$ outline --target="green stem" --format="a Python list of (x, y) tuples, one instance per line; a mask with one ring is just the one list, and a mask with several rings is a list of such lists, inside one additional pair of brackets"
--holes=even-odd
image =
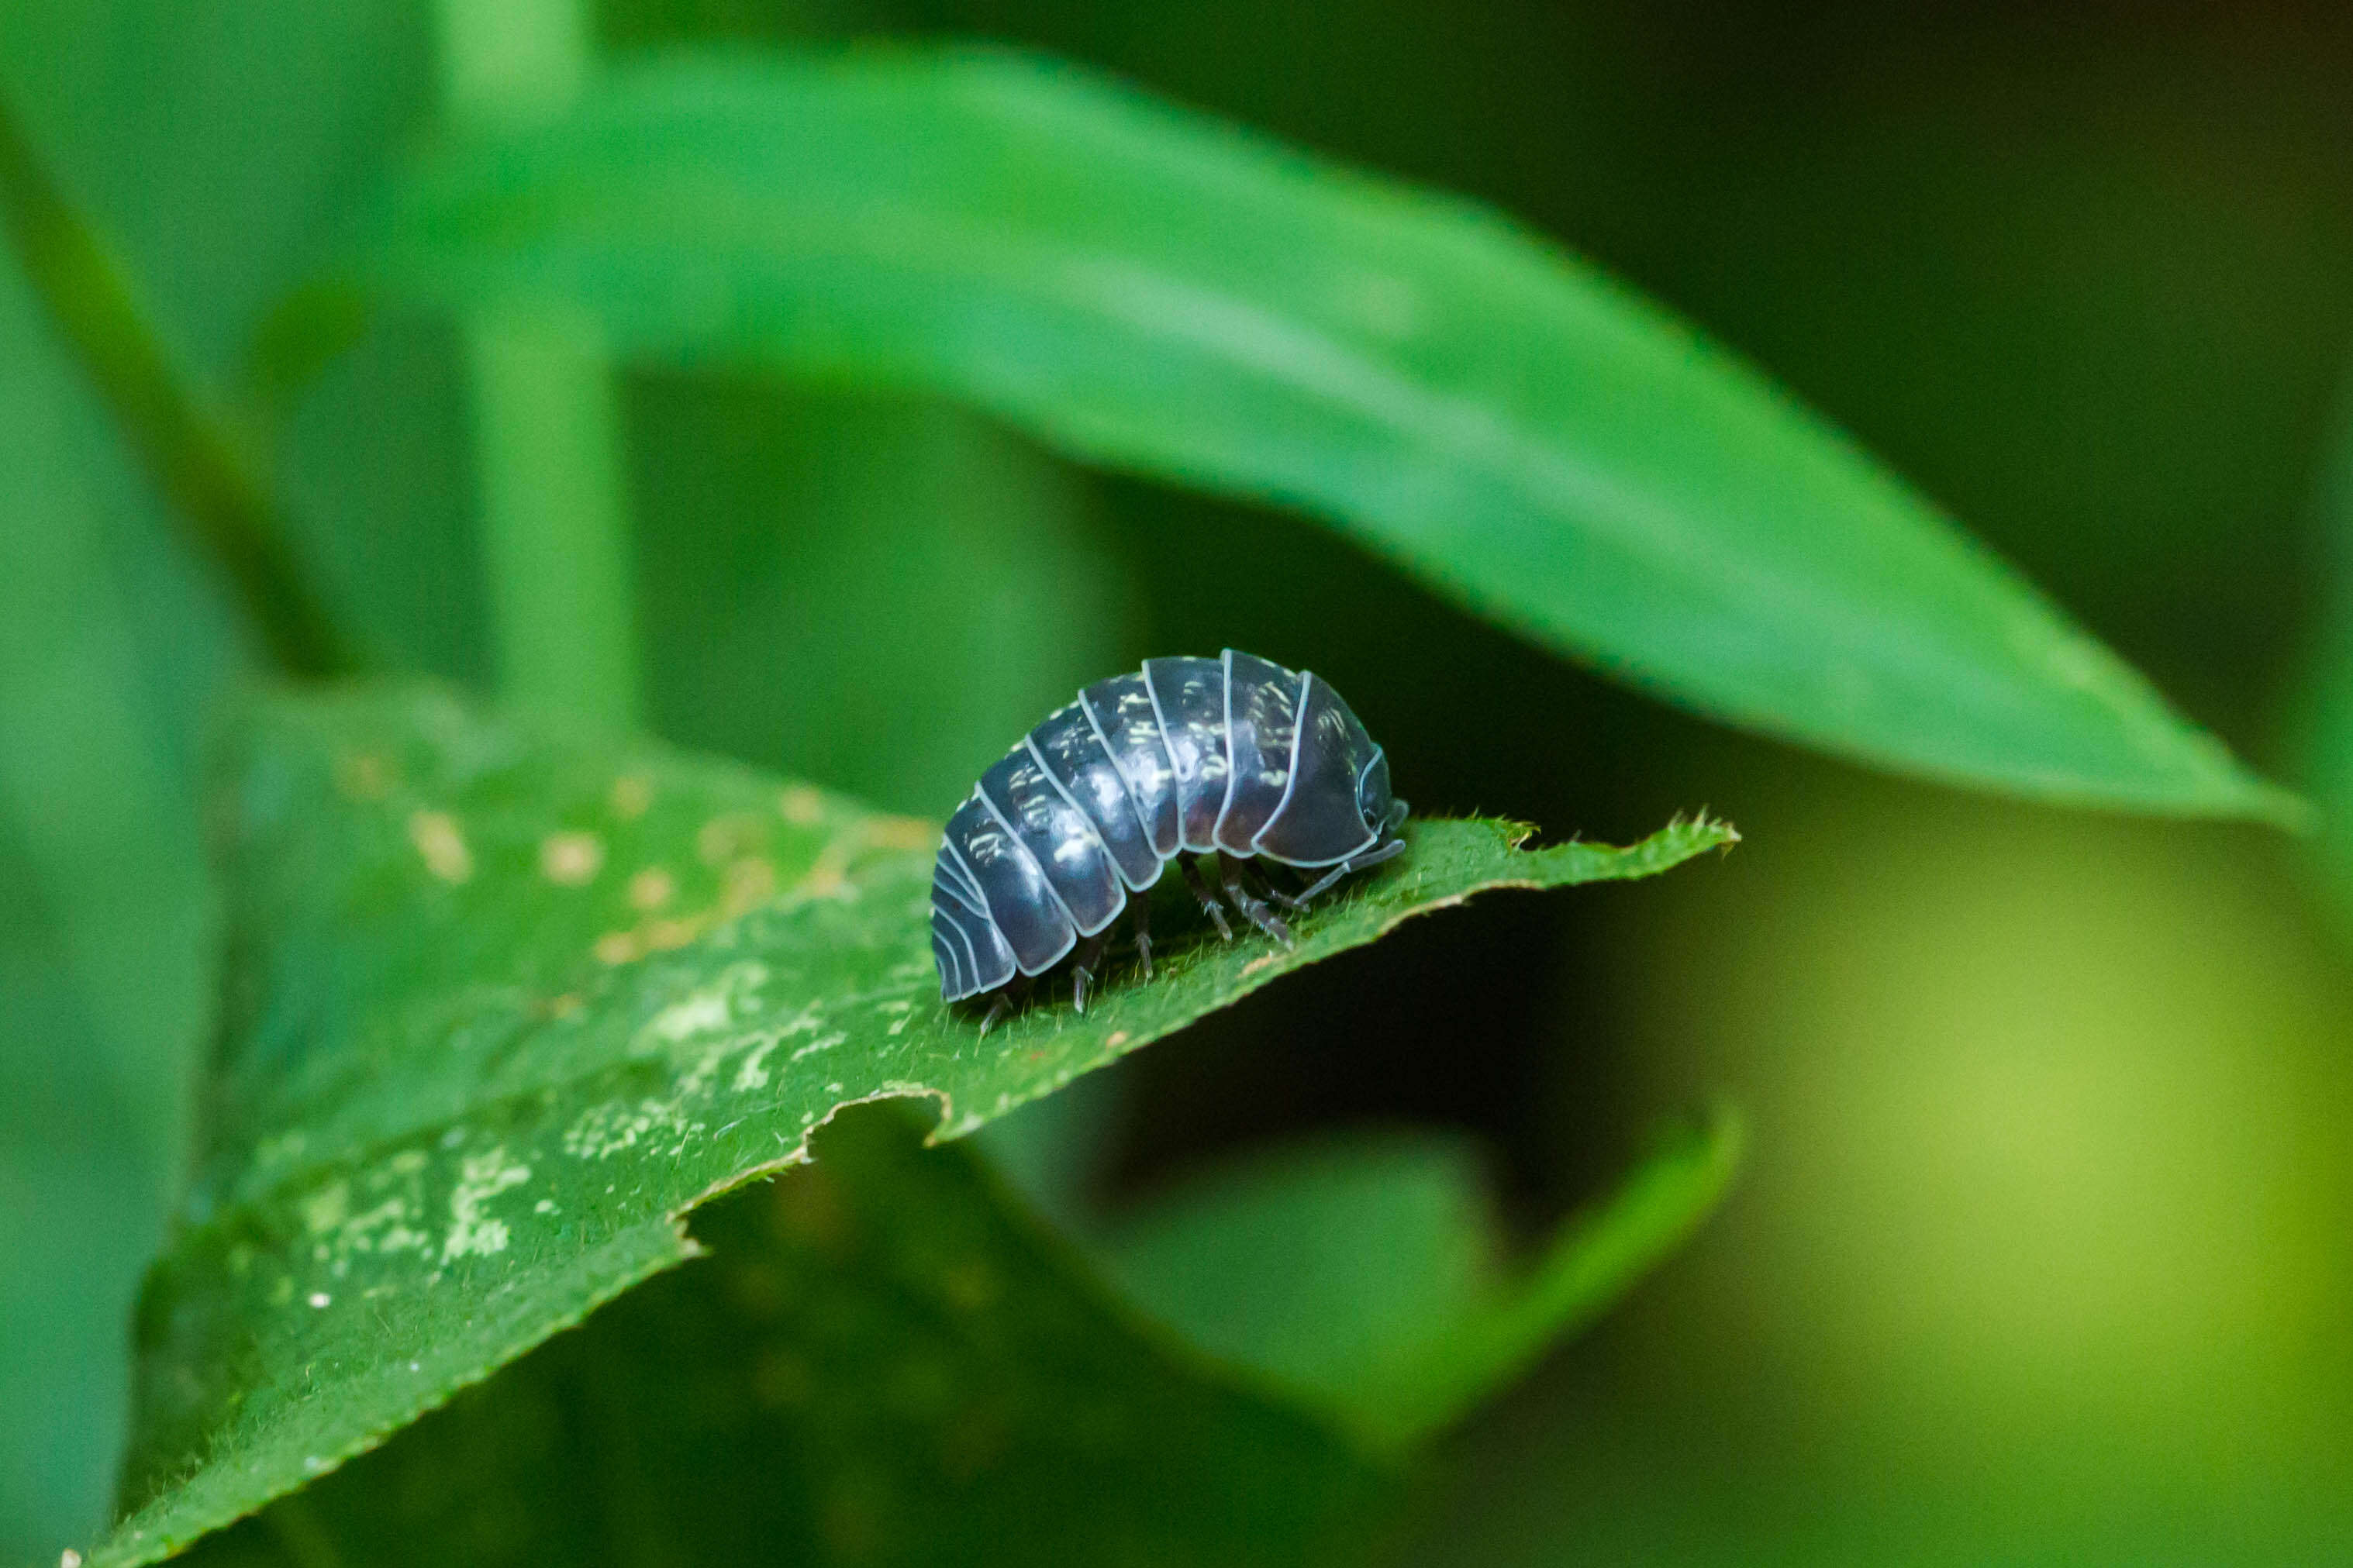
[(0, 98), (0, 217), (30, 279), (190, 543), (222, 572), (276, 666), (291, 676), (323, 677), (349, 672), (357, 661), (320, 601), (311, 594), (288, 543), (285, 524), (254, 459), (216, 409), (186, 382), (157, 337), (118, 261), (63, 196), (5, 100)]
[[(622, 474), (620, 419), (611, 366), (589, 321), (505, 311), (476, 314), (464, 323), (464, 339), (473, 401), (485, 555), (501, 688), (509, 698), (620, 729), (637, 724), (640, 707), (628, 522)], [(477, 121), (523, 117), (559, 110), (586, 80), (592, 51), (588, 14), (578, 0), (441, 0), (443, 89), (452, 119)]]

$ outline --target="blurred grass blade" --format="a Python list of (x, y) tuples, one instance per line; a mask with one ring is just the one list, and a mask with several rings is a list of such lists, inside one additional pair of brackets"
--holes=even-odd
[(0, 225), (53, 319), (78, 353), (81, 369), (105, 401), (121, 437), (137, 456), (194, 549), (221, 574), (279, 668), (312, 677), (349, 672), (354, 656), (311, 589), (290, 546), (284, 521), (254, 458), (231, 424), (189, 381), (164, 346), (117, 260), (87, 222), (69, 205), (5, 96), (0, 94)]
[(976, 1019), (942, 1009), (928, 945), (928, 889), (936, 828), (717, 762), (491, 721), (437, 691), (401, 689), (279, 699), (258, 709), (228, 753), (220, 815), (233, 955), (206, 1132), (184, 1225), (142, 1300), (138, 1396), (121, 1523), (92, 1563), (144, 1563), (302, 1485), (688, 1253), (680, 1218), (705, 1197), (803, 1158), (810, 1131), (844, 1103), (901, 1095), (935, 1098), (943, 1136), (956, 1136), (1282, 976), (1486, 888), (1552, 886), (1652, 875), (1734, 838), (1721, 823), (1680, 823), (1628, 849), (1578, 843), (1522, 851), (1525, 829), (1487, 820), (1416, 824), (1409, 856), (1298, 922), (1298, 945), (1170, 942), (1150, 982), (1118, 973), (1082, 1018), (1047, 1004), (980, 1036)]
[(229, 670), (229, 635), (173, 552), (155, 500), (11, 250), (0, 244), (0, 1563), (46, 1557), (103, 1519), (130, 1380), (124, 1330), (141, 1268), (162, 1237), (170, 1185), (181, 1166), (191, 1067), (209, 1014), (211, 909), (186, 760), (197, 708)]
[(500, 689), (509, 701), (592, 720), (617, 731), (638, 727), (642, 709), (629, 520), (623, 486), (618, 398), (594, 326), (509, 310), (478, 312), (466, 322), (462, 343), (470, 379), (483, 546)]
[(2304, 783), (2322, 819), (2317, 860), (2321, 898), (2332, 908), (2341, 932), (2353, 933), (2353, 369), (2339, 392), (2317, 468), (2312, 506), (2325, 548), (2324, 605), (2316, 647), (2305, 679), (2296, 717)]
[(1094, 1250), (1109, 1273), (1141, 1307), (1230, 1363), (1252, 1369), (1379, 1445), (1406, 1445), (1451, 1423), (1617, 1299), (1687, 1235), (1723, 1195), (1738, 1153), (1737, 1124), (1721, 1112), (1703, 1125), (1667, 1137), (1606, 1200), (1569, 1220), (1530, 1268), (1509, 1269), (1477, 1163), (1461, 1142), (1424, 1134), (1362, 1135), (1333, 1144), (1287, 1148), (1187, 1183), (1124, 1219)]
[[(509, 700), (592, 719), (617, 731), (638, 727), (642, 704), (631, 577), (631, 539), (622, 479), (620, 418), (612, 370), (594, 324), (564, 313), (508, 308), (470, 313), (460, 338), (470, 386), (484, 549), (501, 690)], [(451, 118), (469, 123), (512, 124), (545, 117), (571, 100), (589, 72), (594, 31), (586, 0), (442, 0), (436, 7), (444, 98)]]
[(1863, 761), (2034, 797), (2195, 814), (2292, 817), (2298, 807), (2173, 713), (2143, 680), (1899, 482), (1754, 373), (1577, 260), (1468, 205), (1345, 173), (1045, 62), (991, 53), (870, 51), (818, 58), (681, 59), (633, 66), (597, 83), (565, 121), (459, 143), (394, 195), (370, 251), (379, 280), (464, 308), (554, 296), (597, 313), (617, 349), (686, 364), (729, 363), (931, 390), (975, 402), (1084, 458), (1302, 507), (1502, 625), (1700, 711)]
[(815, 1136), (815, 1163), (699, 1211), (692, 1229), (709, 1256), (647, 1285), (316, 1486), (198, 1548), (191, 1563), (500, 1567), (649, 1563), (905, 1565), (950, 1563), (1240, 1565), (1357, 1564), (1402, 1498), (1398, 1479), (1311, 1416), (1240, 1388), (1132, 1321), (1078, 1262), (1006, 1205), (980, 1163), (960, 1146), (925, 1151), (916, 1119), (867, 1106), (847, 1112)]

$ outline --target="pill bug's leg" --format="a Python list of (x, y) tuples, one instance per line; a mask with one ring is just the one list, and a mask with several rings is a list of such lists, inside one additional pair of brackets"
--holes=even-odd
[(979, 1035), (984, 1038), (999, 1020), (1011, 1011), (1012, 1005), (1008, 991), (1000, 990), (992, 996), (990, 1004), (980, 1023)]
[(1273, 937), (1285, 948), (1294, 945), (1294, 939), (1290, 929), (1261, 899), (1255, 896), (1243, 882), (1240, 861), (1220, 854), (1222, 882), (1228, 898), (1238, 910), (1255, 925)]
[(1176, 858), (1186, 883), (1214, 923), (1222, 940), (1232, 941), (1232, 931), (1219, 903), (1206, 883), (1199, 869), (1198, 858), (1180, 854)]
[(1087, 994), (1108, 942), (1108, 933), (1100, 933), (1083, 940), (1080, 944), (1073, 961), (1072, 996), (1074, 1010), (1081, 1015), (1085, 1014)]
[(1153, 973), (1149, 917), (1149, 898), (1145, 892), (1138, 892), (1130, 898), (1130, 906), (1134, 933), (1134, 942), (1144, 978), (1149, 980)]
[(984, 1037), (995, 1024), (1012, 1012), (1029, 997), (1035, 977), (1024, 974), (1018, 975), (992, 996), (989, 1007), (982, 1021), (979, 1033)]
[(1271, 900), (1293, 910), (1303, 910), (1306, 907), (1304, 900), (1282, 890), (1275, 885), (1271, 875), (1256, 861), (1242, 861), (1236, 867), (1246, 887), (1260, 898)]
[(1400, 837), (1381, 844), (1334, 867), (1299, 897), (1302, 903), (1314, 899), (1345, 875), (1378, 865), (1404, 852), (1408, 844)]

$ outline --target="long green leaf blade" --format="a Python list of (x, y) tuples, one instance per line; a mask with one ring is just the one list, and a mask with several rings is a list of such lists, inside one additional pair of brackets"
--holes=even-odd
[(277, 700), (259, 708), (231, 753), (219, 810), (232, 933), (223, 1044), (209, 1088), (205, 1146), (185, 1223), (142, 1302), (138, 1400), (121, 1524), (93, 1561), (146, 1562), (323, 1473), (688, 1252), (681, 1216), (704, 1198), (804, 1157), (809, 1133), (843, 1103), (904, 1095), (936, 1100), (942, 1136), (955, 1136), (1277, 978), (1487, 888), (1550, 886), (1651, 875), (1733, 839), (1720, 823), (1680, 823), (1626, 850), (1577, 843), (1521, 851), (1525, 829), (1484, 820), (1418, 824), (1408, 856), (1301, 921), (1294, 950), (1256, 940), (1166, 948), (1152, 981), (1120, 975), (1084, 1016), (1046, 1005), (989, 1032), (941, 1008), (928, 948), (928, 883), (937, 829), (736, 767), (588, 736), (567, 738), (487, 720), (438, 692), (392, 689)]
[(397, 193), (373, 238), (373, 268), (385, 283), (468, 307), (556, 296), (597, 314), (618, 348), (681, 363), (739, 363), (931, 390), (975, 402), (1084, 458), (1301, 507), (1500, 624), (1696, 710), (1870, 763), (2042, 798), (2192, 814), (2295, 817), (2298, 806), (2173, 712), (2142, 679), (1874, 462), (1749, 369), (1572, 258), (1469, 205), (1342, 172), (1046, 63), (993, 53), (861, 52), (831, 58), (654, 61), (613, 75), (561, 123), (453, 146)]

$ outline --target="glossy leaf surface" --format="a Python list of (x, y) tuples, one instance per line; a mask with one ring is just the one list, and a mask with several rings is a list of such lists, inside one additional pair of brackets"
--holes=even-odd
[(1044, 62), (995, 54), (868, 51), (828, 57), (655, 61), (615, 74), (560, 123), (451, 149), (399, 191), (375, 231), (371, 265), (381, 282), (461, 307), (550, 298), (595, 312), (617, 347), (674, 363), (768, 366), (824, 379), (922, 388), (976, 403), (1083, 458), (1303, 509), (1499, 624), (1700, 712), (1877, 764), (2042, 798), (2192, 814), (2295, 817), (2296, 805), (2175, 714), (2147, 683), (1905, 485), (1750, 369), (1575, 259), (1478, 209), (1327, 166)]

